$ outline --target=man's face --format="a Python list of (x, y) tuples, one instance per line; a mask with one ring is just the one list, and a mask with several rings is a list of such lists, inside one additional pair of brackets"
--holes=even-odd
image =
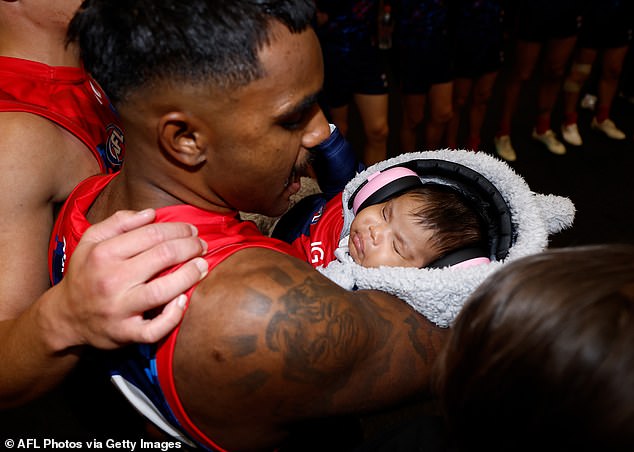
[(221, 99), (214, 99), (213, 111), (208, 117), (212, 151), (208, 160), (207, 183), (226, 206), (243, 211), (261, 213), (271, 216), (281, 215), (289, 207), (289, 197), (300, 189), (299, 177), (304, 174), (308, 156), (306, 148), (315, 146), (328, 137), (329, 128), (323, 113), (317, 104), (317, 95), (321, 89), (323, 81), (323, 65), (319, 43), (312, 29), (293, 35), (282, 25), (273, 23), (273, 40), (260, 51), (260, 59), (265, 72), (264, 77), (229, 93)]
[(423, 229), (416, 221), (412, 212), (420, 207), (420, 201), (408, 194), (404, 194), (386, 202), (372, 205), (365, 208), (358, 212), (350, 227), (349, 250), (351, 256), (355, 262), (366, 267), (392, 266), (421, 268), (435, 259), (437, 254), (430, 245), (430, 240), (433, 235), (433, 231)]

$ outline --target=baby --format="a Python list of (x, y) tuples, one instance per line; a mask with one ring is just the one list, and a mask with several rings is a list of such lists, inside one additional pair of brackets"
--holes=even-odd
[(468, 260), (471, 264), (488, 262), (483, 221), (464, 196), (449, 186), (435, 183), (423, 183), (416, 172), (403, 166), (396, 166), (370, 175), (366, 183), (356, 191), (349, 203), (355, 217), (345, 233), (341, 186), (334, 195), (335, 181), (343, 185), (348, 182), (341, 174), (355, 174), (350, 168), (358, 167), (353, 151), (334, 128), (331, 137), (316, 150), (320, 169), (317, 173), (320, 184), (329, 187), (327, 191), (303, 199), (278, 222), (272, 235), (291, 244), (306, 256), (306, 261), (317, 267), (327, 266), (335, 257), (336, 249), (346, 250), (356, 264), (372, 268), (381, 266), (427, 268), (439, 268)]
[(572, 226), (576, 209), (569, 199), (560, 196), (535, 193), (508, 164), (485, 153), (446, 149), (401, 154), (366, 168), (360, 165), (345, 139), (333, 128), (330, 138), (315, 149), (315, 173), (322, 193), (309, 196), (301, 200), (275, 225), (272, 235), (293, 244), (324, 275), (346, 289), (376, 289), (396, 295), (439, 326), (447, 327), (459, 312), (465, 300), (486, 277), (517, 258), (546, 250), (550, 235)]

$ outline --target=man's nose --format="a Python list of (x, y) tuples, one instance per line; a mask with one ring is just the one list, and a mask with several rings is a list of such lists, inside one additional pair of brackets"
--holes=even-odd
[(309, 149), (318, 145), (328, 138), (330, 135), (330, 129), (329, 124), (321, 108), (317, 106), (316, 111), (306, 127), (305, 132), (302, 138), (302, 146)]

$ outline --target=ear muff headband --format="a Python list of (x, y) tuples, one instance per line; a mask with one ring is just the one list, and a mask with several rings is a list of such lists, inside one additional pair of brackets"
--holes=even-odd
[(514, 233), (509, 206), (495, 186), (486, 178), (474, 170), (463, 165), (445, 160), (421, 159), (402, 163), (398, 165), (373, 174), (351, 196), (347, 206), (356, 214), (365, 207), (382, 202), (406, 190), (431, 183), (448, 186), (462, 195), (477, 213), (481, 220), (487, 239), (486, 249), (475, 247), (465, 248), (449, 253), (426, 267), (439, 268), (454, 265), (459, 263), (493, 261), (505, 259), (514, 240)]
[(449, 253), (430, 263), (425, 266), (427, 268), (442, 268), (450, 266), (461, 266), (465, 267), (473, 265), (477, 265), (490, 262), (489, 258), (485, 256), (489, 253), (481, 247), (466, 247)]
[(410, 169), (400, 166), (396, 166), (371, 174), (366, 182), (361, 185), (350, 198), (348, 205), (353, 211), (354, 215), (368, 206), (384, 202), (400, 193), (423, 185), (417, 173)]

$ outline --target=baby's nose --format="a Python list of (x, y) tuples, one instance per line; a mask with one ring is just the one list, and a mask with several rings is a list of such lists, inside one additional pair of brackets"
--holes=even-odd
[(387, 227), (384, 225), (379, 224), (375, 224), (375, 225), (370, 226), (370, 233), (373, 243), (377, 244), (380, 243), (389, 232)]

